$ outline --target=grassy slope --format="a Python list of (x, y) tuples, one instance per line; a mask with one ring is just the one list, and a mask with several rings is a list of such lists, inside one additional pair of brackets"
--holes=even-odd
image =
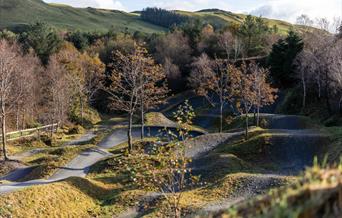
[[(14, 0), (8, 1), (4, 0), (0, 0), (0, 28), (12, 28), (16, 26), (27, 25), (39, 21), (43, 21), (51, 24), (61, 29), (73, 30), (77, 29), (85, 31), (105, 31), (113, 26), (115, 30), (124, 31), (127, 27), (129, 31), (140, 31), (148, 33), (162, 32), (166, 30), (165, 28), (142, 21), (139, 17), (139, 13), (127, 13), (119, 11), (95, 9), (93, 8), (74, 8), (69, 6), (57, 4), (47, 4), (39, 0)], [(231, 23), (241, 23), (247, 15), (235, 14), (230, 12), (203, 10), (204, 11), (197, 12), (177, 11), (179, 13), (203, 20), (221, 27), (229, 25)], [(280, 33), (286, 33), (290, 28), (295, 27), (300, 31), (301, 27), (293, 25), (287, 22), (278, 20), (264, 18), (269, 24), (269, 26), (277, 25), (279, 29)]]
[(0, 0), (0, 28), (7, 28), (19, 25), (27, 25), (39, 21), (43, 21), (51, 24), (59, 28), (64, 29), (73, 30), (77, 29), (85, 31), (106, 31), (112, 26), (117, 30), (125, 30), (127, 27), (129, 31), (137, 31), (137, 30), (148, 33), (159, 32), (164, 31), (164, 28), (141, 21), (137, 15), (116, 11), (104, 10), (89, 8), (84, 9), (71, 7), (62, 5), (51, 4), (47, 4), (39, 0)]
[[(214, 23), (220, 26), (226, 26), (228, 21), (229, 24), (230, 23), (238, 23), (236, 24), (242, 23), (246, 16), (247, 15), (241, 14), (236, 14), (229, 12), (217, 10), (218, 11), (214, 11), (202, 10), (204, 11), (192, 12), (182, 11), (178, 11), (178, 13), (194, 17), (205, 20), (205, 21), (210, 23)], [(277, 25), (280, 33), (286, 33), (288, 32), (290, 28), (295, 28), (299, 30), (302, 28), (299, 26), (295, 26), (290, 23), (284, 21), (278, 20), (273, 19), (263, 18), (269, 25), (271, 28), (273, 25)]]
[(12, 193), (4, 195), (0, 198), (0, 217), (69, 217), (92, 217), (91, 214), (95, 213), (99, 207), (97, 203), (100, 198), (109, 194), (111, 190), (111, 187), (84, 179), (78, 178), (71, 178), (64, 181), (42, 186), (37, 186)]
[(311, 169), (306, 171), (303, 179), (294, 185), (276, 190), (271, 191), (269, 194), (265, 195), (251, 201), (244, 202), (235, 208), (205, 217), (262, 217), (266, 218), (271, 217), (277, 217), (281, 218), (290, 217), (340, 217), (342, 210), (341, 200), (342, 184), (342, 170), (341, 166), (330, 169), (322, 169), (316, 166)]

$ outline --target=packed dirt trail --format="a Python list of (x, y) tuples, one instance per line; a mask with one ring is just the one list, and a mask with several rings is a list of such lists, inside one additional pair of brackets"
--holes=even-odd
[[(314, 157), (324, 154), (324, 149), (329, 142), (329, 135), (320, 132), (316, 127), (305, 122), (302, 116), (269, 114), (261, 114), (261, 118), (267, 118), (268, 122), (268, 133), (272, 135), (268, 152), (269, 157), (264, 157), (272, 163), (277, 164), (277, 169), (263, 173), (246, 175), (246, 182), (228, 198), (220, 200), (216, 202), (212, 202), (203, 207), (198, 213), (205, 216), (213, 212), (229, 208), (231, 206), (247, 199), (266, 192), (270, 189), (278, 186), (282, 184), (282, 179), (288, 176), (297, 175), (313, 163)], [(201, 165), (193, 167), (206, 167), (208, 163), (200, 159), (205, 159), (206, 154), (205, 154), (197, 158), (197, 162)], [(196, 160), (194, 160), (195, 164), (196, 166)]]
[[(52, 176), (49, 179), (45, 180), (42, 179), (23, 182), (17, 182), (6, 184), (0, 185), (0, 194), (11, 192), (20, 189), (28, 187), (35, 185), (39, 185), (46, 184), (59, 181), (66, 179), (70, 177), (85, 177), (89, 171), (90, 167), (100, 160), (111, 156), (112, 154), (105, 150), (114, 147), (127, 141), (127, 132), (125, 128), (122, 129), (116, 129), (108, 136), (100, 142), (97, 146), (97, 148), (91, 149), (81, 153), (64, 167), (60, 169)], [(2, 180), (16, 180), (22, 178), (30, 172), (30, 168), (27, 168), (14, 172), (2, 178)], [(157, 136), (160, 134), (160, 130), (164, 130), (165, 127), (151, 126), (146, 128), (145, 132), (147, 136)], [(140, 138), (140, 128), (133, 128), (132, 131), (133, 138)], [(202, 133), (193, 131), (192, 133), (194, 136), (202, 134)], [(167, 129), (171, 131), (177, 131), (172, 127)]]
[[(314, 156), (319, 155), (326, 142), (328, 144), (328, 136), (322, 133), (313, 126), (303, 121), (303, 117), (290, 115), (265, 114), (261, 114), (261, 118), (268, 118), (268, 133), (275, 136), (272, 140), (273, 147), (271, 147), (269, 152), (275, 156), (270, 160), (279, 164), (279, 168), (271, 172), (267, 172), (263, 173), (246, 175), (244, 179), (245, 183), (227, 198), (212, 202), (204, 206), (197, 214), (204, 215), (227, 208), (239, 202), (263, 193), (272, 188), (278, 187), (284, 184), (284, 178), (288, 176), (296, 175), (313, 163)], [(206, 162), (206, 156), (218, 146), (223, 143), (226, 144), (237, 138), (244, 136), (244, 130), (231, 133), (218, 133), (202, 135), (195, 138), (187, 143), (186, 156), (193, 158), (192, 169), (201, 168), (206, 169), (211, 163)], [(141, 217), (144, 213), (143, 208), (138, 206), (129, 209), (124, 213), (118, 215), (118, 217)], [(144, 205), (149, 201), (153, 201), (153, 197), (149, 196), (141, 199), (140, 205)]]

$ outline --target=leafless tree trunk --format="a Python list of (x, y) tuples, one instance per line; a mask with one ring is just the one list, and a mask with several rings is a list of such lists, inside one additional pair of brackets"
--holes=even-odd
[[(222, 133), (223, 129), (223, 115), (224, 99), (224, 90), (225, 92), (224, 77), (223, 72), (219, 72), (220, 74), (220, 82), (219, 80), (220, 86), (219, 90), (220, 104), (220, 128), (219, 132)], [(226, 54), (229, 55), (229, 53)], [(220, 69), (217, 70), (220, 71)]]
[(84, 121), (84, 105), (83, 100), (81, 95), (79, 96), (80, 106), (81, 120), (81, 124), (83, 127)]
[(305, 74), (304, 70), (302, 70), (301, 77), (302, 82), (303, 94), (302, 106), (302, 110), (304, 110), (306, 105), (306, 85)]
[(220, 59), (210, 60), (206, 54), (202, 54), (193, 64), (193, 68), (189, 78), (189, 84), (196, 90), (199, 95), (204, 96), (210, 101), (209, 94), (210, 96), (210, 92), (214, 93), (219, 99), (219, 103), (220, 113), (219, 111), (220, 122), (219, 131), (222, 132), (223, 130), (223, 116), (224, 108), (225, 104), (231, 100), (230, 98), (231, 92), (229, 84), (230, 76), (230, 68), (227, 60), (218, 60)]
[(341, 95), (339, 102), (339, 113), (342, 114), (342, 97)]
[[(141, 139), (144, 139), (144, 134), (145, 136), (144, 130), (145, 126), (144, 117), (145, 113), (144, 115), (144, 94), (142, 93), (140, 101), (141, 101)], [(143, 89), (142, 92), (144, 92)]]
[(20, 110), (19, 112), (19, 107), (20, 106), (16, 105), (16, 129), (18, 132), (19, 128), (19, 116)]
[(246, 113), (245, 114), (245, 139), (248, 140), (249, 136), (248, 132), (249, 134), (249, 117), (246, 106), (245, 105), (246, 110), (245, 108)]
[(5, 101), (4, 103), (2, 96), (1, 98), (1, 120), (2, 136), (2, 141), (3, 149), (2, 147), (4, 159), (6, 162), (8, 159), (7, 152), (6, 135), (6, 118)]
[(133, 113), (129, 113), (129, 117), (128, 120), (129, 118), (128, 127), (127, 135), (128, 139), (128, 150), (130, 154), (133, 148), (132, 139), (132, 125)]
[(257, 122), (256, 126), (259, 127), (260, 127), (260, 107), (258, 104), (257, 109)]

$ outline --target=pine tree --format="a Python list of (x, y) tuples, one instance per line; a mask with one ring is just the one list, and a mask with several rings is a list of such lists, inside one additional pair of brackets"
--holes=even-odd
[(297, 55), (303, 50), (304, 44), (301, 38), (294, 32), (290, 31), (286, 39), (280, 39), (277, 43), (273, 45), (272, 50), (269, 56), (268, 61), (271, 71), (271, 75), (274, 81), (273, 81), (278, 87), (285, 88), (289, 88), (293, 86), (296, 80), (295, 69), (293, 63)]

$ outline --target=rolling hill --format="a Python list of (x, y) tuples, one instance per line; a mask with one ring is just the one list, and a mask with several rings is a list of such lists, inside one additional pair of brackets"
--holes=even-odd
[[(127, 13), (121, 11), (90, 8), (75, 8), (70, 6), (58, 4), (48, 4), (40, 0), (0, 0), (0, 29), (20, 30), (21, 28), (33, 23), (40, 21), (48, 23), (60, 29), (65, 30), (96, 31), (105, 31), (111, 28), (121, 31), (127, 30), (131, 32), (138, 31), (149, 33), (154, 33), (163, 32), (168, 30), (160, 26), (141, 20), (138, 12)], [(226, 26), (230, 23), (241, 23), (247, 15), (233, 13), (217, 9), (206, 9), (197, 12), (177, 11), (178, 13), (201, 20), (219, 27)], [(264, 18), (268, 22), (270, 26), (277, 25), (281, 33), (287, 32), (293, 25), (287, 22)]]
[[(214, 24), (216, 24), (216, 26), (224, 26), (228, 24), (226, 23), (242, 23), (246, 16), (245, 14), (238, 14), (227, 11), (225, 11), (217, 9), (206, 9), (200, 11), (194, 12), (178, 11), (178, 14), (179, 13), (200, 19), (204, 20), (209, 23)], [(271, 28), (273, 25), (277, 25), (278, 28), (280, 33), (284, 33), (289, 31), (288, 30), (291, 28), (300, 28), (300, 27), (292, 24), (285, 21), (277, 20), (273, 19), (263, 18), (268, 24)]]
[(112, 27), (118, 30), (127, 30), (132, 32), (139, 31), (149, 33), (166, 31), (161, 27), (140, 20), (140, 15), (118, 11), (89, 8), (75, 8), (65, 5), (49, 4), (45, 3), (41, 0), (0, 0), (0, 28), (17, 29), (24, 26), (40, 21), (48, 23), (60, 29), (71, 30), (77, 29), (83, 31), (105, 31)]

